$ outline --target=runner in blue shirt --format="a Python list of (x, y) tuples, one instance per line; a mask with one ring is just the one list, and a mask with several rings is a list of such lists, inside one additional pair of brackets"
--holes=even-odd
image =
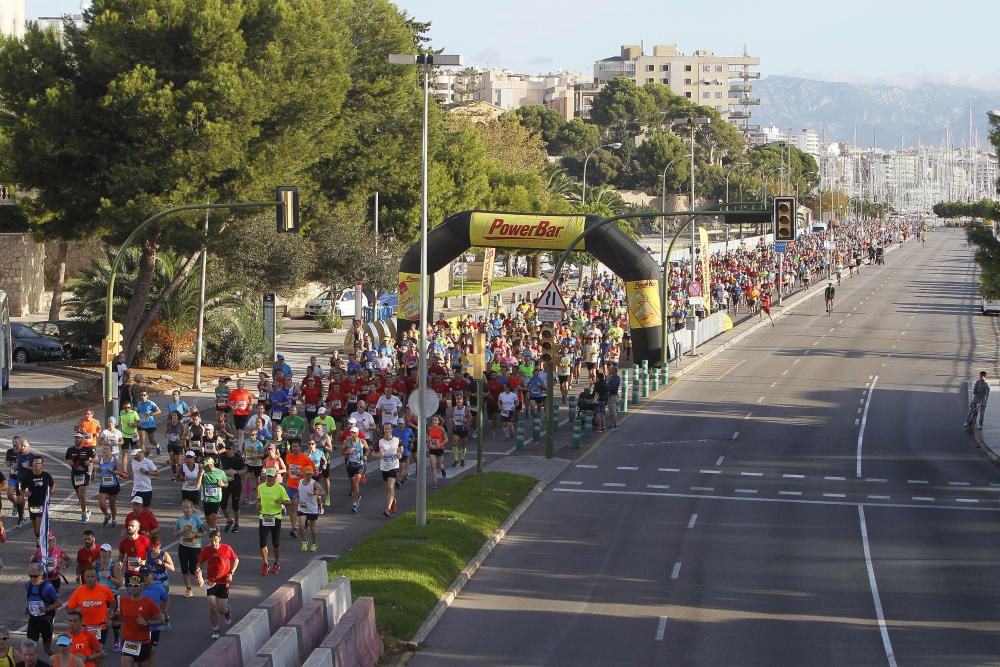
[(149, 399), (149, 395), (146, 391), (142, 391), (139, 396), (139, 400), (135, 407), (136, 412), (139, 414), (140, 420), (139, 428), (140, 443), (140, 447), (146, 450), (146, 455), (150, 454), (146, 444), (147, 439), (156, 449), (156, 454), (160, 455), (160, 447), (156, 441), (156, 426), (155, 417), (161, 414), (161, 411), (157, 404)]

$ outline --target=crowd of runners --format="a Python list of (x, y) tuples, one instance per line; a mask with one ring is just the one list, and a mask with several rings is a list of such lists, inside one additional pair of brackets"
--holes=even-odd
[[(241, 560), (223, 537), (239, 533), (248, 521), (258, 532), (259, 576), (280, 574), (283, 532), (301, 551), (316, 552), (323, 537), (322, 515), (341, 508), (331, 500), (336, 495), (351, 496), (341, 511), (359, 514), (369, 471), (382, 479), (374, 511), (387, 518), (397, 512), (396, 494), (418, 473), (434, 488), (454, 469), (466, 466), (470, 438), (477, 437), (477, 382), (482, 382), (485, 433), (513, 439), (517, 422), (545, 412), (547, 385), (538, 323), (530, 301), (525, 300), (509, 311), (439, 320), (429, 325), (429, 385), (440, 397), (438, 409), (427, 425), (428, 471), (416, 470), (417, 419), (404, 400), (417, 385), (416, 331), (408, 331), (399, 343), (356, 336), (351, 350), (331, 352), (326, 367), (314, 356), (304, 368), (292, 368), (282, 356), (256, 379), (219, 379), (213, 406), (206, 415), (177, 391), (160, 403), (122, 374), (120, 412), (102, 424), (89, 409), (78, 424), (64, 457), (80, 509), (82, 544), (74, 557), (60, 546), (51, 528), (42, 536), (45, 500), (56, 491), (56, 482), (28, 441), (15, 436), (0, 480), (18, 527), (28, 520), (39, 543), (47, 543), (47, 556), (36, 550), (24, 588), (28, 640), (17, 649), (10, 645), (10, 630), (0, 627), (0, 665), (6, 655), (29, 661), (40, 643), (54, 665), (90, 664), (108, 654), (121, 654), (121, 664), (153, 665), (161, 633), (170, 631), (171, 579), (181, 579), (185, 599), (201, 586), (207, 597), (211, 638), (219, 638), (222, 622), (231, 622), (228, 594)], [(712, 254), (712, 307), (769, 315), (775, 291), (835, 282), (877, 258), (880, 250), (913, 234), (913, 228), (899, 221), (840, 225), (832, 248), (825, 233), (802, 236), (784, 256), (783, 270), (772, 247), (759, 243)], [(616, 429), (620, 365), (631, 363), (632, 350), (624, 284), (609, 273), (599, 273), (575, 289), (562, 279), (569, 307), (563, 322), (555, 325), (557, 398), (563, 404), (579, 388), (581, 405), (593, 408), (595, 430)], [(677, 325), (684, 321), (690, 276), (684, 263), (672, 268), (670, 304)], [(121, 528), (120, 541), (99, 544), (89, 525), (96, 514), (86, 495), (95, 486), (102, 527)], [(486, 378), (478, 380), (471, 375), (475, 333), (487, 332)], [(169, 479), (176, 492), (159, 491), (154, 505), (153, 479)], [(157, 514), (180, 506), (180, 517), (162, 526)], [(56, 610), (67, 609), (67, 629), (55, 633)], [(77, 587), (67, 597), (61, 589), (73, 574)], [(128, 508), (119, 508), (118, 498), (127, 487)], [(164, 548), (164, 541), (178, 544), (173, 555)], [(0, 518), (0, 541), (6, 538)]]

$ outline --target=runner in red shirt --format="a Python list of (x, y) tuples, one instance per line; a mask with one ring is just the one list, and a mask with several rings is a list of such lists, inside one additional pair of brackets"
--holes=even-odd
[(245, 387), (245, 382), (242, 378), (237, 380), (237, 388), (231, 391), (228, 397), (228, 402), (232, 409), (234, 425), (237, 431), (237, 442), (242, 443), (245, 435), (244, 431), (254, 404), (253, 395)]
[[(212, 585), (206, 590), (209, 609), (209, 617), (213, 630), (212, 639), (218, 639), (220, 635), (218, 620), (218, 614), (222, 614), (228, 623), (232, 622), (229, 600), (229, 589), (235, 573), (239, 565), (239, 559), (231, 546), (221, 543), (221, 533), (217, 528), (209, 532), (210, 544), (202, 548), (198, 558), (198, 565), (195, 572), (196, 582), (200, 586), (206, 581)], [(202, 574), (201, 564), (205, 564), (206, 572)]]
[(139, 533), (140, 523), (134, 519), (126, 523), (126, 535), (121, 541), (119, 547), (119, 560), (121, 564), (126, 581), (132, 576), (138, 576), (140, 568), (145, 564), (150, 543), (147, 537)]
[(150, 662), (152, 650), (150, 627), (163, 624), (165, 620), (157, 604), (150, 599), (142, 595), (143, 583), (142, 577), (138, 573), (128, 578), (128, 594), (120, 597), (118, 614), (122, 621), (122, 667), (132, 664), (146, 667)]
[(160, 529), (158, 521), (153, 513), (143, 506), (143, 499), (139, 496), (135, 496), (132, 500), (132, 510), (126, 517), (125, 522), (126, 526), (130, 521), (137, 520), (140, 526), (139, 533), (149, 538), (158, 533)]
[(90, 567), (100, 559), (100, 550), (96, 543), (96, 537), (94, 532), (88, 529), (83, 532), (84, 546), (78, 550), (76, 558), (77, 570), (77, 582), (82, 584), (84, 571)]

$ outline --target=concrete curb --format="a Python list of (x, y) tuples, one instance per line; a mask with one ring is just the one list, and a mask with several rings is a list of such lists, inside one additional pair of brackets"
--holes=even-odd
[[(984, 440), (982, 430), (974, 428), (972, 434), (977, 447), (981, 449), (993, 462), (1000, 463), (1000, 453)], [(972, 402), (969, 396), (970, 390), (969, 381), (963, 382), (963, 393), (965, 397), (965, 401), (963, 405), (967, 405)]]
[(460, 592), (486, 559), (541, 493), (548, 484), (543, 481), (539, 481), (529, 494), (507, 518), (501, 526), (482, 547), (474, 558), (466, 565), (440, 599), (430, 614), (407, 645), (410, 650), (418, 648), (432, 631)]

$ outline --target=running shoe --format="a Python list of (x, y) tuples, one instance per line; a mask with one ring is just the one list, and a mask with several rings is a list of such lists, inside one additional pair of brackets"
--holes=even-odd
[(386, 518), (390, 518), (391, 515), (390, 514), (388, 510), (389, 509), (387, 509), (383, 511), (383, 516)]
[(169, 617), (165, 616), (164, 623), (162, 628), (163, 632), (169, 632), (171, 629), (171, 625)]
[(115, 641), (112, 651), (115, 653), (121, 653), (122, 644), (121, 641)]
[(116, 519), (114, 518), (112, 518), (111, 523), (111, 527), (116, 527), (118, 524)]
[(88, 511), (84, 512), (83, 523), (89, 523), (89, 521), (92, 515), (92, 512), (88, 510)]
[(351, 511), (354, 513), (357, 513), (358, 511), (358, 503), (354, 503), (353, 502)]
[(157, 456), (161, 455), (161, 448), (162, 447), (158, 446), (156, 448), (156, 454)]
[(305, 553), (308, 549), (308, 543), (306, 540), (302, 540), (301, 543), (301, 551)]
[(310, 551), (313, 552), (317, 552), (318, 548), (318, 546), (316, 543), (312, 543), (310, 547)]
[(330, 494), (327, 494), (324, 501), (324, 505), (328, 507), (331, 506), (331, 499)]
[(446, 469), (442, 468), (441, 470), (442, 476), (442, 478), (446, 478), (447, 476), (447, 474)]
[(396, 504), (396, 499), (394, 498), (391, 504), (389, 509), (390, 513), (396, 513), (397, 503)]
[(109, 525), (110, 520), (110, 516), (106, 515), (105, 516), (103, 522), (103, 526), (106, 527)]
[(394, 488), (398, 490), (399, 489), (401, 488), (401, 484), (399, 480), (396, 480), (394, 486)]
[(464, 458), (460, 462), (460, 467), (464, 467), (466, 463)]
[(231, 608), (227, 607), (226, 613), (224, 615), (227, 624), (231, 624), (232, 622)]
[(192, 587), (188, 586), (185, 591), (185, 598), (189, 598), (193, 597), (193, 592)]
[(436, 489), (438, 488), (438, 484), (436, 481), (432, 483), (432, 489)]
[(281, 570), (280, 564), (281, 563), (275, 562), (270, 571), (271, 571), (272, 574), (279, 574)]
[(216, 640), (220, 638), (220, 631), (216, 629), (217, 630), (213, 630), (211, 637), (212, 640)]
[(297, 532), (294, 528), (290, 530), (290, 537), (293, 538), (293, 539), (298, 537), (298, 533)]
[(452, 468), (453, 466), (453, 468), (458, 466), (458, 460), (453, 460)]
[(228, 519), (226, 525), (224, 529), (225, 532), (230, 532), (234, 524), (234, 520), (232, 519)]
[(261, 567), (260, 571), (260, 575), (262, 576), (266, 576), (268, 574), (269, 568), (268, 564), (264, 563)]
[(238, 524), (234, 524), (233, 528), (232, 529), (232, 533), (234, 533), (235, 534), (240, 532), (240, 528)]
[(23, 525), (24, 521), (24, 517), (18, 517), (18, 518), (16, 522), (16, 527), (20, 528)]

